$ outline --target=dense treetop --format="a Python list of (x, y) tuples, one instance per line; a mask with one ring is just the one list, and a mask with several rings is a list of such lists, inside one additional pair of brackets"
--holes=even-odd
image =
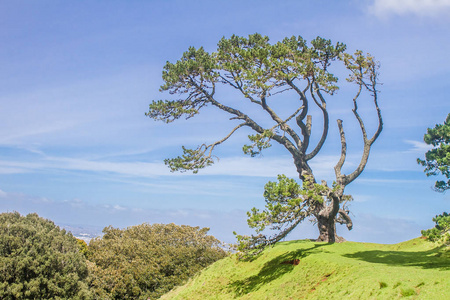
[(70, 234), (58, 227), (51, 221), (41, 218), (36, 213), (23, 216), (16, 212), (14, 213), (0, 213), (0, 299), (89, 299), (90, 295), (86, 281), (88, 274), (88, 270), (85, 258), (79, 251), (76, 239)]
[(103, 237), (94, 239), (89, 243), (89, 259), (92, 263), (90, 267), (92, 274), (92, 288), (98, 299), (156, 299), (176, 285), (180, 284), (188, 278), (205, 267), (226, 255), (218, 240), (207, 234), (209, 229), (182, 225), (168, 224), (143, 224), (122, 229), (110, 227), (105, 227)]

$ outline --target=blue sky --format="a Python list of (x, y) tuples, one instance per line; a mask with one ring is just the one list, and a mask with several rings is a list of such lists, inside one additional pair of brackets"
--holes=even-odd
[[(166, 61), (175, 62), (189, 46), (201, 47), (213, 52), (219, 39), (234, 34), (246, 36), (256, 32), (269, 36), (272, 43), (295, 34), (310, 40), (318, 36), (345, 43), (350, 51), (360, 49), (375, 56), (380, 63), (381, 94), (379, 99), (385, 126), (373, 148), (369, 162), (363, 174), (345, 190), (356, 198), (351, 207), (355, 229), (338, 228), (339, 233), (349, 240), (388, 243), (398, 242), (419, 236), (421, 229), (432, 227), (432, 217), (449, 209), (450, 195), (436, 193), (431, 188), (436, 178), (427, 178), (416, 161), (428, 148), (422, 141), (426, 128), (443, 122), (449, 112), (450, 62), (447, 58), (450, 51), (450, 1), (413, 0), (329, 1), (156, 1), (15, 1), (0, 1), (0, 207), (0, 211), (35, 212), (60, 224), (123, 227), (149, 222), (186, 224), (211, 227), (211, 233), (227, 242), (234, 242), (232, 230), (248, 234), (245, 211), (265, 205), (262, 196), (264, 183), (283, 173), (296, 178), (295, 169), (287, 152), (279, 147), (270, 148), (261, 158), (247, 158), (240, 150), (249, 132), (240, 132), (217, 150), (221, 161), (196, 175), (170, 173), (162, 160), (180, 154), (181, 144), (192, 147), (217, 140), (233, 128), (226, 115), (210, 109), (190, 120), (180, 120), (168, 125), (151, 120), (144, 116), (150, 101), (170, 96), (157, 91), (162, 83), (161, 72)], [(332, 125), (324, 151), (312, 164), (316, 177), (332, 180), (332, 170), (339, 154), (339, 144), (335, 120), (343, 117), (349, 136), (349, 169), (358, 159), (361, 143), (352, 119), (349, 92), (345, 87), (345, 79), (341, 76), (342, 90), (329, 101)], [(290, 235), (290, 239), (315, 237), (319, 234), (313, 225), (307, 222)], [(234, 96), (224, 91), (224, 98)]]

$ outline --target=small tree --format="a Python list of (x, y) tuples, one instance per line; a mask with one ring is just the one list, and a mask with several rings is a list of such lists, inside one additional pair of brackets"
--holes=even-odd
[[(202, 48), (190, 47), (176, 63), (166, 62), (163, 73), (164, 83), (160, 89), (180, 97), (174, 100), (160, 100), (151, 102), (147, 117), (170, 123), (182, 117), (188, 119), (195, 116), (206, 106), (211, 106), (230, 114), (234, 127), (225, 137), (210, 144), (203, 144), (194, 149), (183, 148), (183, 155), (165, 161), (172, 171), (183, 171), (190, 170), (196, 173), (201, 169), (214, 163), (213, 151), (241, 128), (249, 128), (255, 133), (249, 137), (251, 143), (243, 147), (244, 153), (255, 156), (275, 142), (281, 145), (292, 155), (293, 161), (303, 185), (300, 199), (279, 211), (277, 219), (285, 225), (279, 234), (271, 238), (261, 235), (254, 240), (257, 245), (275, 242), (288, 233), (307, 216), (311, 216), (317, 220), (320, 234), (318, 240), (332, 242), (342, 239), (336, 235), (335, 222), (342, 222), (351, 230), (352, 224), (347, 210), (341, 206), (350, 198), (344, 195), (344, 189), (361, 174), (367, 163), (371, 147), (382, 130), (382, 119), (377, 100), (378, 65), (371, 55), (357, 51), (353, 55), (345, 52), (346, 46), (341, 43), (332, 44), (330, 40), (317, 37), (309, 46), (303, 38), (294, 36), (272, 45), (267, 37), (254, 33), (247, 38), (233, 35), (230, 39), (223, 38), (219, 41), (217, 52), (209, 53)], [(347, 154), (347, 144), (342, 120), (337, 120), (341, 144), (341, 155), (335, 167), (336, 181), (330, 188), (324, 180), (318, 184), (309, 163), (321, 150), (328, 135), (329, 123), (329, 113), (327, 109), (327, 96), (333, 96), (338, 89), (336, 77), (330, 72), (331, 64), (341, 63), (349, 72), (348, 82), (356, 84), (356, 91), (353, 100), (353, 113), (361, 129), (364, 147), (359, 165), (349, 174), (341, 173)], [(374, 134), (369, 138), (363, 119), (358, 112), (358, 100), (364, 92), (370, 94), (376, 111), (378, 126)], [(232, 88), (242, 95), (242, 100), (256, 107), (248, 113), (230, 105), (216, 93), (221, 86)], [(312, 116), (307, 113), (312, 106), (316, 106), (322, 116), (322, 129), (315, 145), (311, 145)], [(297, 107), (291, 113), (284, 116), (274, 108), (281, 93), (290, 95)], [(270, 218), (262, 220), (270, 214), (255, 215), (253, 222), (260, 220), (266, 224), (273, 222)], [(262, 116), (258, 112), (264, 112), (267, 121), (255, 121)], [(282, 206), (283, 198), (277, 198)]]
[(436, 181), (434, 189), (439, 192), (444, 192), (450, 188), (450, 113), (443, 124), (438, 124), (433, 128), (428, 128), (424, 138), (425, 143), (434, 147), (434, 148), (426, 152), (424, 160), (417, 158), (418, 163), (425, 167), (424, 171), (427, 176), (444, 175), (447, 179), (447, 181), (441, 180)]
[[(433, 128), (428, 128), (424, 138), (425, 143), (434, 147), (425, 153), (425, 160), (418, 158), (416, 162), (425, 167), (424, 171), (427, 176), (444, 175), (448, 181), (438, 180), (435, 183), (434, 190), (442, 193), (449, 189), (450, 189), (450, 113), (443, 124), (438, 124)], [(450, 239), (450, 215), (445, 212), (443, 214), (435, 216), (432, 220), (437, 224), (434, 228), (426, 230), (422, 230), (422, 235), (431, 241), (438, 242), (449, 243)]]

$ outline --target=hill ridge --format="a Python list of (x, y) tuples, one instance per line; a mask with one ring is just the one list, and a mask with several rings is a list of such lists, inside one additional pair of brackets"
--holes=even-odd
[(415, 239), (391, 245), (367, 243), (349, 242), (330, 244), (305, 240), (282, 242), (275, 246), (267, 249), (254, 261), (239, 261), (234, 254), (213, 264), (192, 279), (186, 284), (170, 292), (159, 299), (395, 299), (399, 298), (424, 299), (450, 299), (450, 254), (448, 249), (422, 239)]

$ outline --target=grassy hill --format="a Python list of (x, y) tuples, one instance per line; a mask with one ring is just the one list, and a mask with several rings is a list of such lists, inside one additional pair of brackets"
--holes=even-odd
[(238, 261), (235, 256), (228, 257), (213, 264), (186, 284), (165, 295), (160, 299), (397, 299), (401, 298), (418, 299), (450, 299), (450, 251), (419, 238), (402, 243), (391, 245), (349, 242), (334, 244), (312, 242), (308, 240), (284, 242), (266, 250), (259, 258), (251, 262)]

